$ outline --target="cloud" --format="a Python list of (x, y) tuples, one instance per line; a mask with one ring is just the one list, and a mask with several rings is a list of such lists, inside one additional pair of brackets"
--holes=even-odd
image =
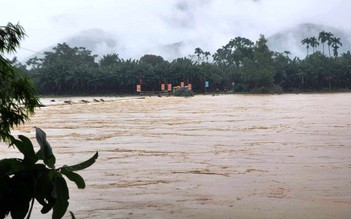
[[(116, 45), (112, 48), (121, 51), (114, 51), (120, 54), (125, 58), (137, 58), (146, 53), (155, 53), (172, 58), (167, 52), (171, 47), (174, 55), (186, 56), (193, 53), (195, 47), (199, 47), (212, 53), (236, 36), (246, 37), (254, 41), (258, 39), (260, 33), (267, 37), (303, 23), (313, 23), (327, 25), (342, 29), (347, 32), (351, 33), (351, 23), (349, 19), (349, 10), (351, 6), (351, 1), (347, 0), (258, 0), (132, 0), (125, 1), (105, 0), (98, 1), (92, 0), (70, 0), (52, 1), (40, 0), (22, 1), (2, 0), (2, 12), (0, 16), (0, 22), (5, 23), (9, 21), (16, 23), (20, 21), (26, 30), (28, 37), (22, 44), (23, 48), (39, 51), (62, 42), (67, 39), (74, 37), (87, 30), (97, 29), (107, 34), (116, 41)], [(25, 58), (32, 54), (21, 49), (18, 54), (19, 58)], [(101, 47), (110, 47), (106, 45)]]

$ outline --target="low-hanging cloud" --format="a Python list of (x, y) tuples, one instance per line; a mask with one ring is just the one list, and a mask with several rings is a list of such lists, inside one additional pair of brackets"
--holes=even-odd
[[(43, 0), (20, 1), (3, 0), (3, 12), (0, 16), (1, 25), (10, 22), (16, 23), (20, 22), (26, 30), (28, 37), (21, 45), (25, 48), (36, 51), (41, 51), (62, 42), (81, 38), (89, 41), (89, 37), (94, 38), (101, 37), (102, 43), (98, 45), (99, 51), (92, 51), (96, 53), (103, 53), (105, 48), (107, 53), (116, 52), (123, 58), (140, 58), (143, 54), (150, 53), (161, 55), (168, 59), (185, 56), (193, 54), (195, 48), (199, 47), (206, 51), (213, 53), (231, 39), (237, 36), (246, 37), (254, 41), (258, 39), (260, 33), (268, 37), (303, 23), (321, 24), (334, 27), (351, 34), (351, 26), (348, 17), (351, 1), (347, 0), (288, 0), (284, 1), (278, 0), (169, 0), (165, 1), (155, 0), (131, 0), (125, 1), (103, 0), (99, 1), (87, 0), (79, 0), (71, 1), (65, 0), (52, 2)], [(17, 55), (23, 59), (33, 54), (21, 49)], [(18, 13), (12, 13), (15, 7)], [(88, 30), (99, 30), (94, 32)]]

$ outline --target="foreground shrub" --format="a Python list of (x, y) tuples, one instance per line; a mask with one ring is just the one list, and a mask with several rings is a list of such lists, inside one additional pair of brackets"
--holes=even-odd
[(175, 96), (179, 96), (190, 97), (194, 95), (193, 91), (191, 90), (190, 90), (183, 88), (179, 88), (181, 89), (177, 89), (174, 93)]
[[(55, 168), (56, 159), (53, 153), (50, 145), (47, 141), (45, 132), (36, 127), (36, 138), (40, 146), (39, 150), (35, 153), (31, 140), (21, 134), (16, 140), (12, 135), (10, 146), (16, 147), (23, 155), (23, 159), (15, 158), (4, 159), (0, 160), (0, 218), (5, 218), (9, 213), (13, 219), (20, 219), (25, 217), (30, 218), (33, 206), (35, 200), (42, 205), (41, 213), (45, 214), (52, 210), (52, 218), (57, 219), (62, 218), (66, 212), (69, 204), (69, 191), (64, 176), (75, 183), (79, 189), (85, 189), (85, 182), (83, 178), (75, 172), (86, 168), (90, 166), (94, 163), (98, 156), (97, 152), (88, 160), (79, 164), (71, 166), (64, 166), (59, 168)], [(70, 211), (72, 218), (75, 216)]]

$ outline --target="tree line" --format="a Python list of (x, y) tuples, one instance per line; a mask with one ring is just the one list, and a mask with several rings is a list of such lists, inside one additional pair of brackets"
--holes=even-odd
[[(100, 59), (89, 50), (83, 47), (71, 47), (65, 43), (59, 44), (50, 51), (44, 52), (43, 57), (35, 57), (30, 59), (24, 64), (15, 61), (15, 66), (34, 81), (41, 94), (131, 94), (136, 93), (136, 85), (141, 84), (142, 91), (160, 91), (162, 84), (171, 84), (176, 87), (183, 81), (185, 85), (191, 84), (194, 92), (201, 93), (206, 91), (205, 82), (209, 83), (208, 91), (222, 90), (247, 93), (303, 92), (349, 90), (351, 86), (351, 56), (350, 51), (339, 55), (338, 50), (342, 45), (339, 38), (330, 33), (323, 31), (317, 37), (311, 37), (301, 40), (302, 45), (306, 45), (308, 55), (303, 59), (289, 57), (290, 51), (278, 52), (271, 51), (267, 45), (267, 40), (262, 34), (256, 42), (243, 37), (236, 37), (220, 48), (213, 54), (196, 47), (193, 55), (168, 61), (157, 55), (147, 54), (138, 59), (121, 59), (117, 53), (103, 55)], [(323, 46), (323, 52), (315, 51), (320, 42)], [(328, 44), (329, 56), (324, 52), (324, 43)], [(334, 56), (330, 56), (330, 47), (332, 47)], [(309, 47), (313, 48), (313, 53), (309, 54)]]

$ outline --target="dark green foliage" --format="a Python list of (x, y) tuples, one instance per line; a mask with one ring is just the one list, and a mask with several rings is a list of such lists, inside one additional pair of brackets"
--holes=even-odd
[(141, 62), (147, 63), (153, 66), (155, 66), (159, 64), (162, 64), (164, 61), (163, 57), (150, 54), (149, 54), (142, 56), (140, 59)]
[(95, 155), (86, 161), (76, 165), (68, 166), (63, 166), (62, 168), (66, 170), (67, 171), (77, 171), (85, 169), (92, 165), (98, 157), (98, 156), (97, 152)]
[[(92, 165), (98, 157), (98, 153), (86, 161), (76, 165), (70, 166), (66, 165), (60, 168), (54, 169), (55, 161), (51, 146), (47, 141), (45, 132), (36, 127), (36, 137), (41, 148), (36, 154), (30, 140), (26, 136), (21, 136), (17, 139), (11, 137), (11, 145), (17, 148), (24, 155), (23, 159), (16, 159), (18, 158), (0, 160), (0, 218), (3, 218), (10, 213), (12, 218), (22, 218), (30, 216), (34, 199), (38, 201), (42, 206), (41, 212), (45, 214), (53, 209), (52, 218), (62, 218), (68, 208), (69, 192), (64, 176), (76, 184), (79, 189), (85, 189), (85, 184), (84, 179), (78, 174), (73, 172), (84, 169)], [(41, 159), (44, 163), (38, 163)], [(74, 216), (71, 211), (72, 219)]]
[(334, 37), (333, 37), (329, 40), (331, 41), (331, 45), (333, 49), (334, 56), (337, 57), (338, 55), (338, 50), (340, 47), (338, 46), (342, 46), (342, 44), (340, 40), (340, 38)]
[(70, 211), (71, 217), (73, 219), (75, 219), (75, 214), (74, 216), (73, 212)]
[(78, 48), (71, 48), (65, 43), (59, 44), (53, 50), (53, 52), (45, 52), (45, 58), (41, 59), (35, 58), (28, 60), (27, 64), (32, 66), (32, 71), (37, 72), (33, 78), (39, 88), (43, 91), (51, 91), (57, 93), (64, 93), (66, 89), (76, 90), (92, 88), (90, 85), (92, 76), (95, 74), (97, 65), (94, 60), (97, 55), (92, 55), (90, 51), (82, 47)]
[(190, 97), (194, 95), (193, 91), (187, 89), (181, 88), (176, 90), (175, 89), (174, 95), (177, 96)]
[(50, 168), (54, 168), (55, 167), (54, 165), (56, 161), (56, 159), (54, 155), (53, 154), (50, 144), (47, 142), (46, 137), (46, 133), (44, 132), (40, 129), (36, 127), (35, 126), (36, 132), (36, 139), (40, 146), (40, 152), (39, 150), (40, 158), (42, 158), (44, 162), (44, 163), (50, 167)]
[(23, 28), (23, 27), (18, 24), (15, 25), (11, 23), (8, 23), (7, 26), (0, 26), (0, 53), (2, 54), (6, 52), (15, 52), (17, 47), (19, 46), (20, 42), (25, 36), (25, 32)]
[(34, 113), (34, 108), (39, 105), (39, 101), (36, 95), (36, 91), (30, 79), (25, 77), (13, 66), (11, 62), (3, 57), (3, 53), (8, 52), (14, 52), (19, 45), (19, 41), (23, 39), (25, 35), (23, 28), (19, 24), (15, 25), (10, 23), (6, 26), (0, 26), (0, 134), (1, 140), (8, 140), (10, 136), (10, 129), (20, 124), (29, 119), (29, 115)]
[[(303, 60), (289, 57), (290, 51), (285, 51), (281, 53), (271, 51), (267, 45), (267, 40), (262, 34), (256, 42), (243, 37), (236, 37), (223, 46), (214, 53), (210, 61), (210, 53), (198, 47), (194, 50), (194, 54), (188, 58), (178, 58), (170, 62), (166, 61), (160, 56), (149, 54), (143, 56), (138, 60), (124, 60), (119, 58), (117, 54), (109, 54), (104, 56), (96, 63), (90, 51), (83, 48), (71, 48), (66, 44), (59, 44), (55, 47), (53, 52), (46, 52), (43, 59), (33, 58), (26, 63), (32, 68), (26, 73), (33, 78), (43, 94), (136, 94), (136, 84), (141, 84), (142, 91), (160, 91), (162, 84), (170, 83), (174, 86), (178, 86), (181, 82), (192, 85), (192, 89), (197, 93), (233, 90), (233, 82), (235, 83), (234, 92), (274, 93), (279, 92), (321, 91), (328, 90), (351, 89), (349, 73), (350, 69), (348, 64), (350, 57), (343, 53), (340, 57), (337, 50), (342, 45), (340, 39), (335, 37), (330, 33), (322, 32), (318, 37), (308, 37), (302, 40), (307, 49), (307, 57)], [(330, 46), (335, 57), (328, 56), (316, 50), (320, 43), (323, 48), (326, 43), (330, 52)], [(205, 81), (209, 81), (210, 87), (205, 89), (204, 85)], [(23, 71), (23, 65), (18, 65)]]

